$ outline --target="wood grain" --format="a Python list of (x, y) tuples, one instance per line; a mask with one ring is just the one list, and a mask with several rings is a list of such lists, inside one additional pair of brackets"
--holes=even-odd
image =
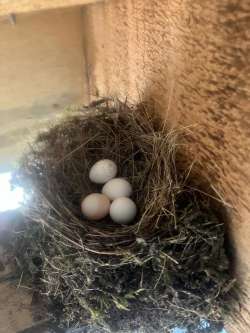
[(188, 154), (189, 161), (196, 161), (204, 174), (232, 207), (228, 212), (232, 222), (230, 226), (236, 251), (238, 275), (248, 294), (249, 304), (242, 307), (242, 322), (233, 324), (230, 332), (248, 333), (250, 329), (250, 250), (249, 246), (250, 230), (250, 114), (250, 64), (249, 60), (250, 48), (250, 0), (244, 0), (171, 0), (167, 1), (157, 0), (148, 1), (142, 0), (111, 0), (104, 3), (91, 5), (85, 8), (85, 28), (86, 50), (92, 96), (115, 95), (135, 102), (143, 98), (153, 98), (164, 116), (171, 124), (188, 128)]
[(31, 141), (34, 135), (41, 129), (57, 119), (62, 113), (65, 107), (70, 104), (86, 101), (87, 95), (86, 75), (83, 48), (83, 36), (82, 15), (80, 7), (70, 8), (22, 15), (17, 18), (16, 25), (12, 25), (7, 21), (0, 22), (0, 121), (1, 125), (0, 132), (0, 171), (8, 170), (22, 153), (27, 141)]
[(28, 327), (32, 324), (31, 307), (31, 295), (24, 289), (18, 289), (13, 285), (6, 283), (0, 283), (0, 316), (1, 322), (0, 329), (0, 333), (16, 333), (20, 330)]
[(100, 1), (101, 0), (1, 0), (0, 3), (0, 16), (8, 15), (13, 14), (26, 13), (36, 11), (51, 9), (62, 8), (67, 7), (84, 5)]

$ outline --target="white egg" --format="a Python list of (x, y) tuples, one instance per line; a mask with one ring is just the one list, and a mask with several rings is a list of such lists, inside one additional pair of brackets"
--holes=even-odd
[(108, 197), (103, 194), (97, 193), (93, 193), (85, 197), (81, 204), (81, 208), (82, 212), (87, 219), (92, 220), (99, 220), (107, 216), (109, 212), (110, 206), (110, 201)]
[(104, 160), (100, 160), (93, 165), (90, 170), (89, 175), (90, 180), (95, 183), (99, 184), (103, 184), (105, 183), (116, 176), (117, 174), (117, 166), (112, 160), (106, 159), (102, 159)]
[(128, 197), (132, 195), (132, 187), (130, 183), (126, 180), (123, 178), (114, 178), (109, 181), (103, 186), (102, 193), (106, 195), (111, 200), (113, 200), (120, 197)]
[(135, 217), (137, 212), (137, 208), (135, 203), (129, 198), (125, 197), (121, 197), (116, 199), (112, 202), (112, 203), (110, 207), (110, 216), (113, 221), (120, 224), (127, 224), (133, 221)]

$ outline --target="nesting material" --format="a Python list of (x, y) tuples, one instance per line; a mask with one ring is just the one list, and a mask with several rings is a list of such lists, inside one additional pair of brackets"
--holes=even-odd
[[(155, 114), (154, 108), (143, 104), (133, 106), (111, 101), (107, 101), (83, 109), (39, 136), (31, 150), (24, 159), (16, 180), (30, 190), (33, 199), (27, 203), (25, 233), (18, 233), (18, 260), (24, 276), (32, 276), (33, 288), (39, 288), (49, 303), (51, 317), (62, 327), (84, 327), (84, 332), (123, 332), (160, 333), (167, 332), (176, 327), (186, 328), (188, 332), (218, 332), (223, 325), (224, 316), (230, 310), (233, 280), (230, 275), (229, 262), (224, 249), (225, 225), (213, 208), (210, 197), (195, 189), (189, 178), (190, 169), (179, 168), (178, 158), (185, 147), (178, 147), (175, 131), (170, 131)], [(131, 199), (137, 204), (137, 215), (132, 225), (121, 225), (113, 222), (109, 215), (100, 221), (91, 221), (82, 215), (80, 203), (83, 197), (94, 192), (101, 192), (103, 185), (93, 184), (89, 178), (89, 170), (99, 159), (111, 159), (119, 169), (114, 173), (128, 180), (134, 190)], [(36, 267), (35, 273), (29, 269), (29, 259)]]

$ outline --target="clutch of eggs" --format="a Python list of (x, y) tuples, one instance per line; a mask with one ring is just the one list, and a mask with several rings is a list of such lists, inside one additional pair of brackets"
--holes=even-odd
[(126, 197), (122, 197), (116, 198), (111, 204), (109, 199), (106, 195), (98, 193), (92, 193), (84, 198), (81, 204), (81, 209), (83, 214), (87, 219), (92, 221), (96, 221), (100, 220), (104, 218), (109, 214), (110, 214), (111, 219), (115, 222), (119, 224), (128, 224), (133, 221), (135, 217), (137, 212), (137, 208), (135, 203), (130, 198)]
[(100, 220), (104, 218), (109, 214), (113, 221), (120, 224), (128, 224), (134, 220), (137, 212), (136, 204), (129, 198), (132, 194), (132, 186), (125, 178), (115, 178), (118, 170), (117, 165), (112, 160), (104, 159), (95, 163), (91, 168), (89, 173), (89, 177), (92, 182), (98, 184), (105, 184), (102, 189), (102, 193), (93, 193), (84, 198), (81, 204), (81, 210), (85, 217), (90, 220)]

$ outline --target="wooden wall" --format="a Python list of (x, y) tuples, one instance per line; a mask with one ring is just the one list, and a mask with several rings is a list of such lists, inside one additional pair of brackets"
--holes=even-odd
[[(228, 211), (232, 219), (231, 229), (237, 254), (237, 271), (250, 297), (250, 252), (249, 248), (250, 228), (250, 101), (250, 0), (150, 0), (111, 0), (103, 3), (91, 5), (85, 8), (84, 27), (86, 39), (85, 45), (90, 82), (90, 89), (92, 96), (117, 95), (122, 98), (126, 97), (131, 101), (137, 101), (141, 98), (152, 98), (157, 102), (162, 113), (173, 125), (188, 126), (191, 133), (189, 137), (189, 160), (200, 163), (200, 169), (233, 208)], [(232, 332), (248, 333), (250, 329), (250, 303), (242, 308), (243, 319), (233, 327)]]
[[(0, 169), (6, 168), (23, 151), (24, 143), (41, 128), (60, 116), (65, 105), (107, 95), (115, 95), (135, 102), (142, 98), (152, 98), (158, 103), (160, 112), (174, 125), (189, 126), (192, 133), (189, 137), (189, 158), (201, 164), (201, 169), (233, 208), (228, 211), (233, 221), (230, 225), (238, 262), (237, 273), (249, 296), (250, 294), (250, 262), (249, 258), (250, 216), (250, 116), (249, 112), (250, 88), (250, 0), (107, 0), (90, 6), (82, 10), (78, 7), (16, 16), (16, 24), (11, 24), (7, 17), (0, 17), (0, 125)], [(13, 323), (8, 326), (0, 325), (0, 332), (16, 333), (14, 301), (7, 297), (16, 297), (10, 292), (0, 294), (0, 302), (13, 304), (0, 317), (1, 324), (8, 313)], [(231, 333), (249, 333), (250, 304), (242, 304), (242, 320), (229, 326)], [(0, 3), (0, 14), (9, 14), (12, 10), (4, 8), (5, 4), (16, 5), (14, 12), (20, 12), (24, 4), (33, 5), (27, 10), (36, 10), (38, 2), (22, 0), (21, 2), (5, 0)], [(26, 327), (31, 319), (28, 313), (23, 322), (18, 324), (19, 329)], [(26, 299), (23, 308), (28, 309), (30, 298)], [(48, 7), (53, 1), (39, 1)], [(62, 2), (68, 6), (71, 0)]]
[(0, 5), (0, 16), (12, 14), (26, 13), (36, 11), (46, 10), (49, 9), (55, 9), (69, 7), (85, 5), (91, 3), (97, 2), (102, 0), (46, 0), (1, 0)]
[(83, 51), (83, 43), (82, 12), (80, 7), (42, 12), (41, 13), (16, 15), (16, 24), (11, 24), (7, 17), (0, 18), (0, 144), (0, 171), (11, 167), (23, 150), (25, 143), (41, 128), (59, 116), (66, 105), (86, 101), (87, 97), (87, 91), (85, 69), (85, 63)]
[[(84, 33), (81, 7), (75, 7), (64, 9), (58, 9), (12, 16), (1, 16), (3, 14), (25, 12), (36, 10), (42, 4), (42, 9), (57, 6), (67, 6), (71, 4), (67, 1), (1, 1), (0, 6), (0, 172), (11, 170), (17, 162), (27, 145), (41, 129), (46, 128), (59, 118), (64, 116), (64, 108), (70, 104), (88, 102), (88, 92), (85, 59), (84, 55), (83, 40)], [(4, 282), (11, 274), (11, 268), (8, 263), (8, 255), (2, 245), (6, 240), (6, 232), (8, 235), (16, 213), (0, 213), (0, 329), (0, 333), (16, 333), (33, 325), (33, 320), (31, 312), (32, 298), (30, 292), (21, 285), (17, 290), (13, 282)], [(34, 332), (39, 331), (34, 327)]]

